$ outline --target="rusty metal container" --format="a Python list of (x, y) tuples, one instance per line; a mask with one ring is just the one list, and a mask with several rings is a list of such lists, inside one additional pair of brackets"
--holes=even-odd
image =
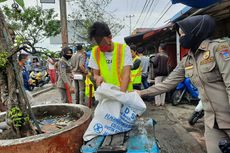
[[(31, 136), (23, 138), (15, 139), (4, 140), (0, 140), (0, 153), (76, 153), (80, 152), (80, 148), (83, 142), (83, 135), (89, 124), (91, 120), (91, 112), (89, 108), (85, 106), (73, 104), (50, 104), (46, 105), (42, 105), (36, 106), (32, 108), (35, 116), (41, 116), (45, 112), (54, 115), (60, 115), (69, 113), (78, 119), (71, 123), (72, 124), (61, 129), (48, 133)], [(4, 117), (4, 115), (1, 115), (0, 118)]]

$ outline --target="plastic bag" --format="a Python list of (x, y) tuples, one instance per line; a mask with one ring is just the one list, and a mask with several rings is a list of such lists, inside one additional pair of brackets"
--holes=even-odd
[(119, 87), (110, 84), (102, 83), (102, 85), (98, 87), (96, 91), (95, 92), (95, 97), (99, 102), (95, 110), (94, 117), (91, 122), (83, 137), (84, 141), (88, 141), (95, 137), (99, 135), (110, 135), (118, 133), (125, 132), (131, 130), (132, 127), (136, 119), (137, 115), (140, 116), (144, 112), (146, 108), (145, 104), (141, 98), (136, 92), (132, 92), (126, 93), (120, 91)]

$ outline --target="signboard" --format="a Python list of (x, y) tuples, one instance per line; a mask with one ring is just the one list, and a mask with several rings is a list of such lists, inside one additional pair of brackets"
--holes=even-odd
[(40, 0), (40, 3), (55, 3), (55, 0)]

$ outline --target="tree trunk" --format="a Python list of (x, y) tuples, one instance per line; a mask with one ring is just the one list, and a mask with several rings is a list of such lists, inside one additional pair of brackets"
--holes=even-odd
[[(2, 95), (5, 92), (1, 90), (1, 97), (2, 101), (8, 100), (7, 101), (8, 111), (8, 115), (11, 110), (16, 107), (20, 109), (20, 110), (23, 114), (23, 117), (30, 116), (31, 112), (29, 102), (23, 87), (22, 84), (22, 77), (21, 77), (17, 62), (17, 56), (16, 54), (8, 58), (8, 61), (5, 68), (0, 74), (0, 79), (1, 89), (6, 89), (8, 93), (7, 97)], [(5, 51), (9, 52), (9, 54), (13, 51), (11, 47), (13, 43), (8, 31), (4, 18), (2, 11), (1, 9), (0, 11), (0, 44), (1, 48), (0, 52)], [(19, 127), (13, 122), (12, 122), (10, 117), (11, 116), (7, 115), (7, 121), (11, 121), (10, 124), (11, 128), (14, 129), (15, 133), (16, 133), (17, 137), (23, 137), (35, 134), (35, 131), (34, 131), (30, 122), (25, 122)], [(4, 71), (6, 77), (4, 77)]]

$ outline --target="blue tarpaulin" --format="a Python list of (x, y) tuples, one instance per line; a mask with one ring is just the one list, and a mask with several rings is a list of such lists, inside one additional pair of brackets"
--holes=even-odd
[(197, 8), (203, 8), (218, 2), (222, 0), (171, 0), (172, 2), (172, 4), (178, 3), (182, 3), (182, 4)]

